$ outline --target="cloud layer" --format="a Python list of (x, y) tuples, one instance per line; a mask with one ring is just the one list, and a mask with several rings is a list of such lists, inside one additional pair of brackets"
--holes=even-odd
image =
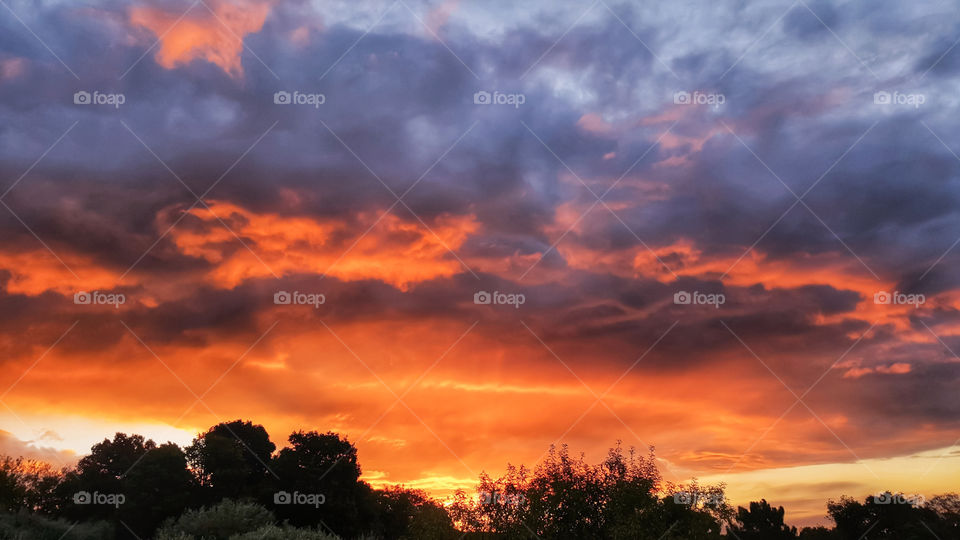
[[(510, 460), (530, 462), (557, 439), (595, 452), (617, 440), (656, 445), (663, 464), (680, 477), (903, 456), (952, 446), (957, 437), (960, 330), (958, 128), (956, 25), (942, 4), (726, 3), (678, 3), (653, 9), (622, 2), (539, 4), (438, 2), (110, 2), (79, 5), (10, 3), (0, 35), (0, 351), (4, 404), (40, 427), (73, 414), (122, 423), (163, 423), (190, 432), (238, 415), (266, 423), (278, 441), (292, 428), (343, 430), (358, 444), (370, 477), (443, 489)], [(477, 291), (524, 295), (520, 306), (474, 303)], [(324, 295), (317, 306), (274, 303), (280, 291)], [(75, 304), (81, 291), (123, 295), (122, 305)], [(676, 303), (677, 293), (699, 293), (690, 304)], [(719, 296), (722, 305), (697, 305), (696, 299)]]

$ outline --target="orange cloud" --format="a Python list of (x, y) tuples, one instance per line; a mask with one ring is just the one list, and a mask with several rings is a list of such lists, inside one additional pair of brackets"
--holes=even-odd
[(165, 68), (171, 69), (198, 59), (204, 59), (218, 66), (231, 76), (239, 78), (243, 75), (241, 56), (243, 49), (243, 37), (248, 34), (258, 32), (262, 27), (270, 8), (267, 3), (257, 0), (244, 0), (233, 2), (223, 0), (200, 4), (191, 8), (181, 19), (181, 14), (147, 6), (134, 7), (130, 13), (130, 24), (145, 28), (158, 37), (159, 49), (155, 56), (157, 62)]
[[(96, 263), (92, 257), (71, 253), (58, 248), (57, 257), (43, 249), (14, 253), (0, 252), (0, 269), (9, 272), (10, 278), (6, 285), (8, 293), (35, 296), (51, 290), (66, 295), (71, 295), (75, 292), (83, 290), (87, 291), (112, 289), (119, 285), (119, 274)], [(133, 280), (127, 280), (126, 286), (133, 284)]]
[[(202, 258), (215, 265), (209, 276), (210, 280), (220, 286), (232, 288), (247, 279), (277, 275), (304, 273), (326, 274), (345, 280), (378, 279), (404, 290), (411, 284), (441, 277), (449, 277), (465, 270), (449, 250), (456, 250), (479, 226), (473, 216), (445, 216), (437, 219), (429, 230), (421, 224), (405, 222), (390, 213), (378, 222), (379, 213), (369, 213), (359, 216), (359, 224), (350, 224), (340, 221), (323, 222), (308, 218), (256, 213), (229, 203), (212, 202), (209, 209), (195, 208), (189, 213), (200, 221), (193, 227), (179, 225), (171, 235), (176, 245), (184, 254)], [(241, 238), (250, 249), (245, 249), (237, 238)], [(221, 218), (231, 230), (219, 223)]]

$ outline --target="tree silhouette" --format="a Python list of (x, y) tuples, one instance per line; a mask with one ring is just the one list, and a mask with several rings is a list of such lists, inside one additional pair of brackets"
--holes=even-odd
[(422, 491), (405, 489), (399, 486), (394, 486), (378, 492), (378, 505), (381, 510), (381, 527), (378, 532), (387, 540), (398, 540), (404, 538), (414, 538), (424, 540), (443, 540), (461, 537), (454, 528), (450, 516), (443, 507), (431, 499)]
[(121, 507), (120, 515), (125, 525), (131, 529), (140, 537), (150, 537), (167, 516), (176, 516), (181, 514), (195, 497), (196, 487), (195, 479), (187, 469), (185, 454), (176, 444), (168, 443), (147, 452), (136, 466), (132, 468), (124, 480), (125, 504)]
[(836, 530), (839, 538), (857, 540), (866, 537), (885, 540), (919, 540), (942, 535), (956, 534), (956, 528), (951, 526), (951, 519), (957, 515), (950, 512), (954, 500), (947, 496), (943, 497), (937, 506), (923, 507), (914, 498), (898, 493), (885, 492), (877, 496), (868, 496), (863, 504), (849, 497), (843, 497), (838, 501), (828, 501), (828, 513), (836, 524)]
[[(120, 433), (93, 446), (73, 469), (56, 470), (47, 464), (0, 456), (0, 539), (230, 540), (277, 539), (326, 540), (363, 538), (369, 540), (527, 539), (560, 540), (586, 538), (604, 540), (915, 540), (960, 539), (960, 494), (937, 495), (924, 504), (922, 499), (888, 492), (861, 501), (845, 496), (826, 505), (836, 528), (808, 527), (800, 532), (784, 523), (784, 510), (762, 499), (734, 512), (724, 500), (724, 485), (674, 484), (662, 480), (652, 450), (645, 456), (616, 445), (598, 465), (589, 464), (582, 454), (573, 457), (566, 446), (554, 447), (533, 469), (509, 464), (503, 477), (480, 474), (474, 495), (459, 490), (448, 504), (441, 504), (423, 492), (396, 486), (376, 490), (362, 480), (357, 448), (344, 437), (331, 432), (297, 431), (288, 436), (288, 446), (277, 452), (264, 427), (238, 419), (211, 427), (184, 450), (172, 443), (159, 445), (141, 436)], [(122, 494), (123, 504), (103, 504), (100, 498)]]
[(464, 492), (458, 493), (449, 508), (453, 520), (464, 530), (497, 533), (506, 538), (535, 538), (570, 539), (577, 538), (661, 540), (720, 539), (721, 518), (725, 513), (721, 487), (696, 488), (699, 492), (717, 494), (718, 508), (680, 502), (672, 495), (658, 497), (665, 490), (652, 453), (648, 457), (638, 456), (633, 449), (626, 455), (618, 445), (609, 451), (606, 459), (596, 467), (587, 463), (583, 456), (571, 457), (566, 446), (551, 449), (542, 463), (538, 464), (532, 473), (523, 467), (508, 466), (507, 475), (495, 480), (483, 473), (480, 478), (476, 500), (468, 499)]
[(261, 425), (256, 425), (249, 421), (236, 420), (231, 422), (217, 424), (195, 439), (185, 450), (189, 465), (196, 475), (202, 488), (204, 502), (215, 502), (229, 497), (258, 499), (264, 497), (265, 484), (270, 473), (268, 464), (276, 447), (270, 440), (268, 433)]
[(749, 509), (741, 507), (737, 508), (736, 522), (729, 526), (729, 534), (741, 540), (788, 540), (798, 538), (797, 529), (784, 524), (784, 507), (773, 508), (764, 498), (758, 502), (750, 502)]
[(822, 526), (815, 527), (806, 527), (801, 530), (799, 536), (800, 540), (835, 540), (839, 538), (837, 535), (836, 531)]
[[(56, 505), (61, 516), (71, 519), (118, 519), (121, 505), (121, 497), (125, 500), (127, 496), (124, 478), (147, 453), (157, 448), (155, 442), (135, 434), (129, 436), (123, 433), (116, 433), (113, 440), (105, 439), (91, 448), (91, 453), (80, 460), (75, 470), (67, 474), (56, 489)], [(99, 503), (95, 497), (108, 497), (116, 503)]]
[(0, 461), (0, 510), (7, 512), (15, 512), (24, 507), (27, 494), (27, 489), (25, 478), (24, 462), (23, 458), (13, 458), (4, 456)]
[(321, 504), (300, 503), (296, 501), (272, 506), (277, 516), (296, 525), (322, 525), (341, 535), (355, 535), (360, 533), (364, 523), (369, 524), (374, 517), (372, 494), (368, 486), (359, 481), (361, 472), (356, 449), (350, 442), (334, 433), (302, 432), (291, 433), (288, 439), (290, 446), (281, 450), (274, 460), (274, 468), (279, 478), (276, 482), (277, 493), (283, 493), (282, 497), (300, 495), (311, 497)]

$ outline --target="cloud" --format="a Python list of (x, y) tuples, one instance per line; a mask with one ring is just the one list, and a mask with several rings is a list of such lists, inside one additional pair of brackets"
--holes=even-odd
[(238, 3), (223, 1), (195, 4), (182, 13), (170, 6), (159, 7), (147, 6), (135, 6), (130, 9), (130, 24), (150, 31), (159, 43), (155, 57), (157, 63), (168, 70), (198, 59), (203, 59), (218, 66), (232, 77), (243, 77), (242, 55), (244, 47), (243, 40), (247, 34), (259, 32), (270, 10), (269, 3), (258, 0), (251, 0)]
[(57, 440), (57, 435), (48, 430), (40, 434), (37, 440), (24, 441), (17, 438), (9, 432), (0, 429), (0, 456), (7, 456), (15, 458), (22, 457), (26, 459), (42, 461), (57, 465), (62, 465), (75, 462), (77, 458), (76, 454), (71, 451), (57, 450), (50, 447), (42, 446), (43, 440)]
[[(955, 141), (952, 52), (919, 80), (955, 38), (945, 7), (809, 5), (823, 23), (802, 7), (762, 1), (745, 12), (726, 5), (647, 7), (614, 2), (591, 9), (568, 1), (545, 7), (496, 1), (491, 8), (443, 2), (409, 5), (442, 41), (398, 4), (285, 3), (136, 4), (104, 2), (87, 9), (14, 8), (81, 79), (77, 79), (13, 19), (0, 21), (0, 177), (6, 178), (0, 218), (0, 346), (6, 373), (23, 373), (76, 321), (80, 322), (10, 392), (11, 408), (201, 429), (227, 414), (265, 422), (275, 435), (299, 427), (341, 430), (357, 438), (365, 463), (396, 481), (471, 477), (457, 459), (493, 470), (507, 460), (530, 462), (560, 435), (595, 452), (616, 438), (656, 444), (664, 461), (686, 474), (854, 460), (830, 431), (863, 456), (884, 457), (946, 445), (956, 430), (956, 361), (949, 349), (960, 350), (960, 319), (957, 160), (940, 141)], [(931, 108), (884, 108), (872, 102), (874, 90), (923, 91)], [(81, 290), (116, 291), (130, 300), (119, 308), (74, 304), (72, 294)], [(395, 400), (380, 380), (398, 393), (419, 380), (405, 400), (457, 456), (451, 455), (410, 412), (397, 407), (361, 438)], [(78, 90), (125, 93), (120, 108), (74, 105), (71, 96)], [(323, 293), (322, 307), (275, 305), (278, 290)], [(673, 103), (679, 90), (723, 93), (722, 108)], [(478, 290), (524, 294), (521, 308), (472, 303)], [(674, 304), (680, 290), (725, 295), (722, 308)], [(474, 104), (479, 90), (525, 94), (521, 107)], [(273, 103), (277, 91), (325, 94), (319, 108)], [(879, 290), (925, 294), (920, 307), (874, 303)], [(201, 405), (192, 401), (229, 370)], [(748, 456), (742, 453), (774, 423), (779, 422)], [(830, 428), (796, 405), (796, 393)], [(605, 408), (594, 398), (614, 383)]]

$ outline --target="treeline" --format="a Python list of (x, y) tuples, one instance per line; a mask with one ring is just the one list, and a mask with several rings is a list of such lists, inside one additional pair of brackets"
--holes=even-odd
[(78, 540), (97, 539), (215, 540), (454, 539), (543, 539), (736, 540), (829, 539), (834, 540), (960, 538), (960, 496), (948, 493), (925, 502), (888, 492), (861, 502), (848, 498), (827, 502), (827, 510), (836, 527), (798, 529), (785, 525), (783, 508), (772, 507), (765, 501), (754, 502), (734, 510), (724, 499), (724, 486), (680, 485), (662, 481), (653, 456), (612, 448), (601, 463), (593, 465), (561, 448), (552, 450), (535, 468), (508, 466), (505, 476), (494, 478), (482, 473), (474, 493), (457, 492), (451, 501), (436, 501), (421, 491), (395, 487), (375, 490), (363, 480), (355, 446), (335, 433), (295, 432), (279, 452), (263, 426), (239, 420), (212, 427), (183, 449), (172, 443), (159, 445), (138, 435), (118, 434), (97, 444), (72, 468), (58, 470), (45, 463), (9, 457), (0, 458), (0, 539)]

